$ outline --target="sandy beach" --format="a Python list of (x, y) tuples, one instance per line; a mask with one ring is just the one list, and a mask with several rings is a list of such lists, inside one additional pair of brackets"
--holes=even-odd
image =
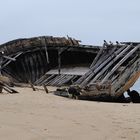
[(17, 94), (0, 94), (0, 139), (3, 140), (113, 140), (140, 140), (140, 104), (132, 104), (110, 103), (95, 102), (74, 100), (61, 97), (53, 95), (52, 93), (48, 94), (41, 90), (33, 92), (31, 88), (15, 88), (20, 92)]

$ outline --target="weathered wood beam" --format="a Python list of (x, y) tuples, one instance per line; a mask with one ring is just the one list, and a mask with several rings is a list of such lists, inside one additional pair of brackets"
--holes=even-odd
[(102, 84), (107, 81), (110, 76), (124, 63), (130, 56), (140, 48), (140, 45), (138, 45), (133, 49), (119, 61), (118, 64), (116, 64), (112, 70), (105, 76), (101, 83)]
[(99, 52), (95, 58), (90, 66), (91, 69), (95, 64), (96, 64), (104, 50), (105, 46), (104, 44), (103, 47), (101, 47)]
[(47, 93), (48, 95), (49, 91), (46, 86), (45, 83), (43, 86), (46, 93)]
[(116, 56), (116, 57), (111, 60), (111, 62), (102, 69), (90, 82), (89, 84), (93, 83), (94, 82), (102, 75), (103, 75), (104, 72), (109, 69), (110, 66), (112, 65), (120, 58), (129, 50), (134, 46), (130, 45), (128, 46), (121, 52), (117, 55)]
[[(25, 80), (26, 82), (28, 82), (28, 74), (27, 74), (27, 70), (25, 65), (25, 62), (23, 60), (21, 64), (22, 66), (23, 73), (19, 73), (25, 77), (23, 77), (24, 79), (23, 80)], [(24, 59), (23, 59), (24, 60)]]
[[(17, 59), (21, 54), (22, 56), (23, 52), (18, 53), (15, 57), (14, 55), (13, 59), (7, 60), (9, 61), (3, 64), (1, 69), (5, 68), (5, 67), (13, 61), (16, 61), (16, 57)], [(10, 56), (10, 58), (11, 58), (11, 57)]]
[(36, 56), (33, 54), (31, 54), (30, 61), (31, 66), (31, 70), (32, 76), (31, 81), (34, 82), (36, 78), (35, 79), (36, 75), (36, 71), (35, 73), (36, 68), (35, 63), (36, 63), (35, 58)]
[(31, 81), (31, 77), (32, 77), (31, 73), (31, 69), (30, 65), (31, 67), (30, 63), (29, 58), (30, 60), (30, 56), (28, 56), (24, 58), (24, 62), (26, 69), (27, 74), (26, 72), (27, 78), (28, 79), (26, 80)]
[(125, 47), (123, 47), (119, 49), (115, 52), (114, 51), (116, 50), (116, 46), (115, 49), (114, 47), (110, 53), (108, 53), (108, 57), (106, 60), (103, 55), (103, 59), (102, 57), (100, 62), (103, 62), (99, 64), (101, 65), (98, 64), (97, 66), (95, 63), (95, 67), (94, 65), (92, 70), (87, 77), (86, 79), (85, 77), (85, 81), (84, 79), (80, 85), (82, 86), (82, 87), (86, 85), (87, 83), (88, 85), (88, 83), (93, 77), (94, 76), (105, 66), (117, 55), (122, 51), (123, 51)]
[[(114, 52), (116, 49), (116, 48), (115, 46), (112, 50), (111, 48), (111, 51), (103, 53), (105, 54), (104, 55), (103, 54), (94, 66), (93, 64), (93, 68), (92, 66), (89, 71), (75, 82), (74, 84), (80, 84), (85, 81), (85, 82), (89, 82), (87, 81), (89, 80), (103, 67), (114, 57), (124, 49), (124, 46), (118, 50), (114, 53)], [(83, 84), (85, 84), (84, 82)]]
[(8, 57), (10, 56), (3, 55), (3, 58), (13, 61), (17, 61), (16, 60), (15, 58)]
[(46, 82), (47, 83), (55, 77), (57, 75), (52, 75), (54, 74), (50, 75), (51, 76), (47, 77), (49, 75), (45, 75), (41, 78), (44, 78), (37, 84), (41, 85), (45, 84), (46, 86)]
[(38, 61), (39, 65), (38, 71), (39, 69), (39, 75), (37, 76), (40, 76), (37, 78), (41, 78), (39, 77), (45, 74), (46, 72), (47, 66), (48, 68), (48, 63), (46, 63), (46, 57), (43, 51), (40, 51), (39, 55), (38, 53), (38, 59), (39, 63)]
[(60, 76), (61, 72), (61, 50), (59, 48), (58, 53), (58, 73)]
[(46, 56), (47, 64), (49, 64), (49, 58), (47, 45), (47, 41), (45, 37), (44, 37), (43, 41), (44, 43)]
[(19, 92), (11, 88), (6, 84), (4, 83), (0, 83), (0, 84), (3, 88), (3, 89), (7, 91), (7, 92), (12, 94), (13, 93), (17, 93)]

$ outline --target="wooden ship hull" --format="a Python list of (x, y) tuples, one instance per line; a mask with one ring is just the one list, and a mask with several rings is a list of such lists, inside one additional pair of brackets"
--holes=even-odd
[(140, 75), (140, 43), (127, 42), (114, 44), (105, 42), (103, 46), (99, 46), (81, 45), (79, 41), (71, 38), (57, 37), (52, 37), (45, 36), (41, 37), (38, 37), (26, 39), (19, 39), (0, 45), (0, 51), (6, 55), (16, 59), (16, 61), (6, 60), (3, 61), (1, 70), (2, 74), (9, 77), (15, 82), (24, 83), (28, 83), (30, 82), (35, 85), (41, 86), (41, 85), (62, 87), (67, 85), (67, 87), (72, 86), (76, 88), (77, 90), (80, 89), (78, 97), (81, 98), (83, 97), (96, 99), (103, 98), (112, 99), (119, 98), (125, 92), (132, 87), (139, 77)]

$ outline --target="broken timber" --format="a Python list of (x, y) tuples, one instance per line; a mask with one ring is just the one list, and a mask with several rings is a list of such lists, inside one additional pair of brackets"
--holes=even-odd
[(104, 46), (97, 46), (83, 45), (79, 44), (79, 41), (71, 38), (42, 36), (44, 37), (38, 37), (26, 39), (20, 39), (16, 40), (0, 45), (0, 51), (4, 51), (6, 55), (16, 59), (16, 61), (4, 61), (1, 70), (2, 74), (13, 78), (17, 82), (28, 83), (29, 81), (35, 85), (52, 86), (57, 86), (59, 87), (64, 86), (68, 86), (72, 85), (76, 87), (81, 88), (80, 96), (93, 97), (110, 97), (115, 98), (120, 96), (126, 91), (131, 88), (140, 76), (140, 42), (128, 42), (116, 43), (116, 44), (104, 42)]

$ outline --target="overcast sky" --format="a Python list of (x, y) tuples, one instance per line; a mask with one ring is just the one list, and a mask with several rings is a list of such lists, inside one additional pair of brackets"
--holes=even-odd
[(104, 39), (108, 41), (117, 41), (115, 40), (122, 41), (140, 41), (139, 35), (140, 35), (140, 0), (1, 0), (0, 7), (0, 44), (13, 39), (28, 37), (39, 36), (43, 35), (64, 36), (69, 35), (69, 36), (82, 40), (83, 44), (102, 45)]
[(0, 43), (2, 43), (14, 39), (24, 37), (29, 37), (43, 35), (65, 36), (68, 35), (76, 38), (82, 40), (84, 44), (97, 44), (102, 45), (104, 39), (114, 41), (118, 40), (119, 41), (140, 41), (139, 37), (140, 31), (140, 7), (139, 9), (140, 4), (140, 0), (1, 0), (0, 7), (0, 19), (1, 17), (0, 24)]

